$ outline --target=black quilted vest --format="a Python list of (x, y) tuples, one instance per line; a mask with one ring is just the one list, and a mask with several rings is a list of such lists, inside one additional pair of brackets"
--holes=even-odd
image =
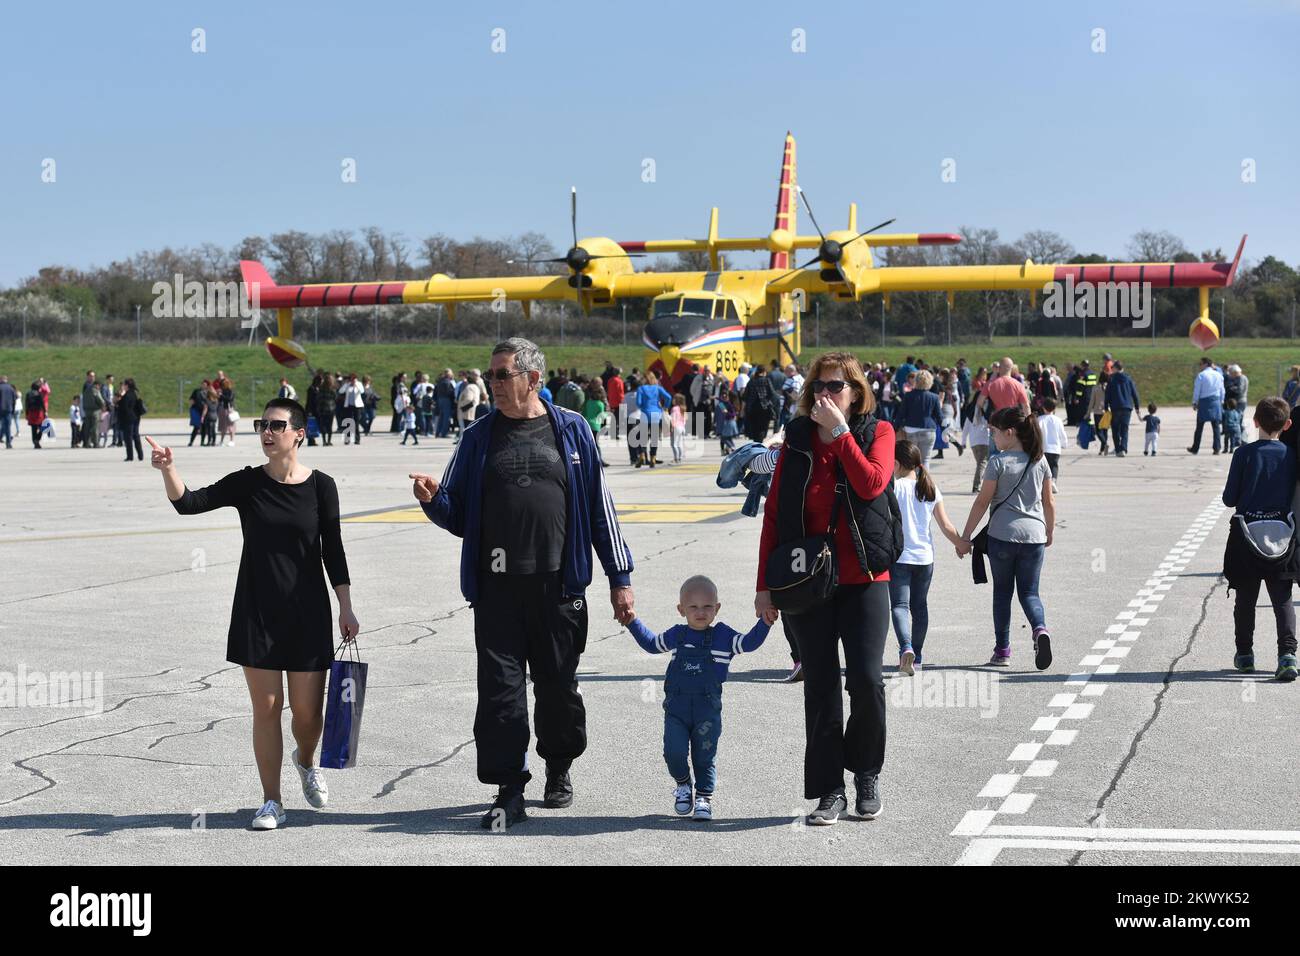
[[(841, 471), (839, 478), (847, 493), (847, 509), (841, 506), (838, 522), (847, 522), (861, 569), (873, 577), (887, 571), (902, 553), (904, 547), (901, 518), (892, 478), (883, 492), (874, 499), (865, 500), (856, 493)], [(778, 493), (778, 539), (783, 542), (823, 532), (822, 528), (804, 528), (804, 498), (812, 467), (812, 444), (817, 425), (807, 416), (798, 416), (790, 421), (785, 430), (785, 446), (782, 452), (782, 475)], [(878, 420), (872, 415), (857, 415), (848, 421), (850, 432), (865, 455), (874, 440)]]

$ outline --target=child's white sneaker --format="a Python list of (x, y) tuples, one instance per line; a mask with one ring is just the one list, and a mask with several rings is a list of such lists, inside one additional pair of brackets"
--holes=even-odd
[(295, 747), (292, 756), (293, 763), (299, 775), (304, 797), (313, 808), (320, 809), (328, 803), (328, 790), (324, 777), (322, 769), (318, 767), (308, 768), (301, 766), (299, 759), (299, 750)]
[(713, 816), (712, 811), (712, 795), (697, 795), (694, 802), (694, 809), (693, 818), (698, 821), (711, 821)]
[(692, 786), (689, 784), (682, 784), (674, 788), (674, 810), (677, 815), (685, 816), (691, 814), (693, 806), (692, 796), (693, 796)]
[(251, 824), (253, 830), (269, 830), (274, 829), (285, 824), (287, 817), (282, 807), (277, 801), (268, 800), (255, 815)]

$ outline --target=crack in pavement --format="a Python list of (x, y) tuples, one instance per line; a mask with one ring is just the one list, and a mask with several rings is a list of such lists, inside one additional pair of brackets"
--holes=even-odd
[[(1165, 696), (1171, 688), (1171, 682), (1180, 662), (1189, 655), (1202, 626), (1207, 619), (1209, 602), (1220, 585), (1227, 582), (1221, 577), (1206, 593), (1203, 599), (1200, 616), (1193, 626), (1185, 647), (1171, 662), (1164, 676), (1161, 688), (1155, 697), (1153, 711), (1134, 737), (1127, 753), (1116, 770), (1109, 784), (1096, 803), (1095, 811), (1088, 816), (1087, 822), (1088, 826), (1096, 826), (1096, 821), (1103, 816), (1106, 802), (1116, 791), (1121, 779), (1135, 758), (1142, 740), (1161, 714)], [(1068, 866), (1078, 865), (1085, 851), (1079, 850), (1069, 859)]]
[(380, 799), (394, 792), (397, 784), (418, 770), (440, 766), (454, 757), (463, 749), (474, 742), (473, 738), (459, 744), (443, 757), (431, 763), (406, 768), (402, 770), (396, 778), (384, 784), (380, 792), (374, 795), (371, 799)]
[(120, 702), (98, 714), (89, 713), (63, 717), (41, 724), (37, 724), (14, 728), (0, 733), (0, 738), (19, 732), (51, 726), (58, 723), (111, 713), (136, 700), (164, 696), (176, 696), (194, 693), (199, 693), (211, 689), (215, 686), (207, 682), (207, 677), (212, 677), (230, 670), (238, 669), (239, 665), (232, 665), (231, 667), (223, 668), (186, 683), (203, 683), (203, 687), (191, 690), (164, 691), (135, 695), (124, 698)]
[(57, 786), (57, 781), (35, 767), (27, 766), (27, 762), (62, 753), (80, 744), (123, 735), (143, 728), (172, 724), (174, 721), (160, 721), (141, 725), (107, 734), (94, 736), (73, 742), (55, 750), (23, 757), (13, 761), (12, 765), (42, 780), (46, 784), (37, 789), (8, 800), (0, 801), (0, 806), (11, 804)]
[(434, 636), (439, 633), (437, 629), (430, 627), (429, 624), (439, 621), (445, 621), (466, 610), (470, 610), (470, 605), (466, 604), (442, 616), (424, 620), (398, 622), (380, 626), (362, 634), (372, 634), (388, 628), (401, 626), (412, 625), (423, 628), (428, 632), (409, 641), (390, 644), (373, 645), (366, 650), (376, 650), (386, 648), (412, 646), (426, 638)]
[(698, 543), (699, 539), (692, 539), (687, 541), (679, 543), (663, 550), (645, 555), (638, 559), (638, 562), (648, 561), (650, 559), (693, 544)]
[(212, 730), (216, 724), (226, 720), (248, 716), (248, 714), (237, 714), (217, 718), (209, 722), (206, 726), (199, 730), (189, 731), (166, 735), (159, 737), (144, 749), (152, 749), (164, 740), (171, 739), (177, 737), (202, 733)]

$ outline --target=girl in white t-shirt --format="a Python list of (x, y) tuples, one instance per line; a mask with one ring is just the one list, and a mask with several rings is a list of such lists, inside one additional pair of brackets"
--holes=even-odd
[(905, 549), (890, 569), (889, 584), (893, 624), (899, 647), (899, 672), (911, 677), (922, 665), (922, 651), (928, 628), (928, 592), (933, 575), (934, 553), (930, 524), (932, 515), (944, 535), (955, 546), (962, 540), (943, 508), (942, 496), (922, 462), (918, 445), (903, 437), (895, 444), (894, 490), (900, 509)]
[(1053, 491), (1057, 491), (1059, 463), (1060, 456), (1064, 448), (1068, 447), (1068, 437), (1059, 419), (1055, 415), (1056, 403), (1050, 398), (1041, 399), (1042, 412), (1037, 416), (1037, 422), (1043, 437), (1043, 452), (1050, 469)]

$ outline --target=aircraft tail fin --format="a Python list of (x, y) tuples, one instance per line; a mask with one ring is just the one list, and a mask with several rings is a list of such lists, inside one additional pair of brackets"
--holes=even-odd
[[(791, 132), (786, 134), (773, 230), (784, 230), (792, 236), (797, 235), (796, 220), (797, 207), (795, 191), (797, 182), (796, 177), (796, 144)], [(790, 269), (791, 252), (775, 251), (770, 254), (768, 269)]]

